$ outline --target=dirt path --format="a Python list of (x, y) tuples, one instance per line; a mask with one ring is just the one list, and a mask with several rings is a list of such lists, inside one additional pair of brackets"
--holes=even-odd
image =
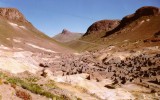
[(99, 99), (90, 95), (86, 93), (82, 90), (68, 84), (60, 83), (56, 83), (56, 84), (59, 88), (67, 90), (73, 94), (75, 96), (82, 99), (83, 100), (99, 100)]

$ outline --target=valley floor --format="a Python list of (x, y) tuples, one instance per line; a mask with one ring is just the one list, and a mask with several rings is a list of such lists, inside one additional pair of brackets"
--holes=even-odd
[(150, 100), (158, 100), (160, 97), (160, 47), (150, 47), (132, 50), (124, 51), (120, 51), (120, 49), (113, 46), (101, 50), (89, 52), (69, 54), (56, 53), (38, 52), (34, 52), (19, 50), (6, 50), (5, 47), (0, 48), (0, 100), (48, 100), (48, 98), (55, 100), (93, 100)]

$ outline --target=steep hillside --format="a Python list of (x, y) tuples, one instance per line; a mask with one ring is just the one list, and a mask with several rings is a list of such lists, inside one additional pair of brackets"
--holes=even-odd
[[(148, 45), (147, 43), (143, 44), (144, 40), (151, 38), (155, 38), (155, 34), (160, 31), (160, 17), (159, 8), (147, 6), (145, 7), (143, 7), (137, 10), (134, 14), (124, 17), (119, 25), (119, 26), (112, 30), (106, 33), (105, 37), (104, 37), (106, 45), (107, 44), (121, 44), (123, 42), (129, 43), (129, 45), (136, 43), (138, 45), (144, 46)], [(157, 45), (160, 43), (150, 43), (150, 45)]]
[[(151, 46), (155, 45), (155, 46), (160, 44), (158, 41), (159, 41), (158, 36), (156, 39), (155, 34), (160, 31), (160, 17), (159, 8), (147, 6), (139, 9), (133, 14), (129, 15), (125, 17), (121, 20), (119, 25), (111, 30), (106, 31), (102, 31), (99, 29), (101, 31), (100, 33), (98, 32), (95, 34), (90, 34), (89, 36), (87, 32), (80, 40), (73, 43), (69, 43), (70, 48), (71, 47), (73, 47), (78, 44), (79, 44), (79, 47), (76, 48), (77, 50), (82, 51), (91, 49), (99, 47), (105, 47), (111, 45), (124, 46), (128, 47), (147, 46), (151, 45)], [(143, 42), (147, 40), (145, 39), (150, 39), (150, 41), (152, 42)], [(155, 40), (158, 42), (154, 42), (154, 44), (151, 40)], [(103, 24), (102, 26), (104, 26)], [(82, 41), (84, 42), (81, 42)]]
[(78, 33), (67, 31), (69, 30), (64, 29), (62, 32), (52, 38), (59, 42), (65, 43), (63, 42), (69, 42), (80, 38), (83, 34), (82, 33)]
[(61, 44), (55, 41), (38, 30), (28, 21), (25, 18), (22, 13), (20, 13), (17, 9), (13, 8), (0, 8), (0, 40), (1, 48), (4, 47), (6, 47), (10, 49), (14, 49), (13, 48), (17, 50), (21, 49), (32, 51), (42, 51), (59, 52), (63, 52), (64, 50), (69, 51), (69, 50), (63, 47), (59, 45)]

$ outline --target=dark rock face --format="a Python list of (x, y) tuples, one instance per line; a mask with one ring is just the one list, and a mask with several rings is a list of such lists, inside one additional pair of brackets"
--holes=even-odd
[(1, 15), (4, 19), (5, 18), (9, 20), (22, 22), (27, 23), (29, 22), (25, 19), (25, 18), (21, 12), (20, 12), (15, 8), (0, 8), (0, 17)]
[(159, 8), (154, 7), (150, 6), (147, 6), (140, 8), (133, 14), (127, 16), (123, 18), (118, 26), (114, 29), (106, 33), (106, 36), (110, 35), (122, 29), (127, 25), (140, 18), (140, 17), (147, 16), (154, 16), (158, 15), (160, 11), (159, 12)]
[(104, 31), (108, 31), (113, 29), (119, 24), (119, 20), (103, 20), (96, 22), (91, 25), (88, 29), (87, 32), (83, 35), (85, 36), (91, 34), (97, 34)]
[(71, 34), (73, 33), (66, 29), (63, 29), (62, 33), (60, 33), (66, 35), (64, 34), (68, 35), (66, 34)]

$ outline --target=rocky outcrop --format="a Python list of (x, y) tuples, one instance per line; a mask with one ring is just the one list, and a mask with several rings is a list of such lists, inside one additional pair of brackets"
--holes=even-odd
[[(119, 85), (127, 83), (132, 83), (132, 82), (140, 84), (145, 84), (148, 88), (149, 84), (151, 89), (152, 86), (158, 87), (157, 86), (159, 87), (160, 83), (160, 77), (159, 79), (160, 71), (160, 51), (158, 46), (154, 47), (149, 47), (138, 49), (127, 50), (122, 50), (122, 48), (117, 47), (110, 49), (112, 48), (106, 48), (101, 50), (97, 50), (88, 52), (85, 52), (79, 55), (58, 54), (58, 56), (60, 56), (56, 59), (54, 58), (56, 54), (51, 54), (49, 55), (51, 60), (41, 61), (42, 63), (46, 64), (50, 67), (46, 68), (55, 73), (52, 75), (56, 76), (63, 75), (61, 76), (75, 75), (83, 73), (87, 73), (89, 76), (85, 78), (88, 80), (97, 80), (95, 81), (100, 82), (104, 79), (108, 79), (109, 77), (113, 81), (112, 85), (116, 85), (119, 84)], [(44, 55), (39, 55), (38, 59), (39, 58), (43, 58)], [(159, 89), (154, 87), (155, 91), (159, 91)], [(113, 52), (115, 48), (115, 50), (121, 50), (117, 52)], [(105, 86), (106, 88), (110, 88), (111, 87)], [(154, 83), (155, 84), (150, 84), (150, 83)], [(69, 77), (68, 80), (70, 80)]]
[(159, 15), (160, 10), (158, 9), (160, 8), (150, 6), (147, 6), (140, 8), (138, 10), (137, 9), (135, 13), (127, 16), (123, 18), (118, 26), (114, 29), (106, 33), (106, 36), (110, 35), (122, 29), (126, 26), (138, 19), (144, 16), (154, 16)]
[(104, 31), (108, 31), (113, 29), (118, 25), (120, 21), (118, 20), (102, 20), (94, 23), (89, 27), (87, 31), (84, 35), (85, 36), (91, 34), (97, 34)]
[(2, 17), (7, 19), (8, 20), (16, 21), (25, 23), (29, 23), (28, 22), (25, 18), (21, 12), (18, 12), (20, 11), (15, 8), (0, 8), (0, 16), (2, 16)]

